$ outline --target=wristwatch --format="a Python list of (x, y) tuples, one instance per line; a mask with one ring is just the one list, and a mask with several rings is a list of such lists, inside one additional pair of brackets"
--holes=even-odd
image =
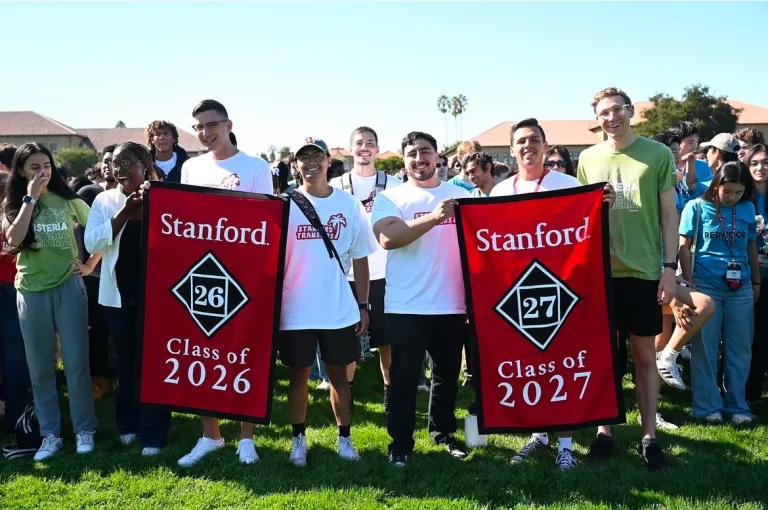
[(666, 269), (672, 269), (670, 270), (676, 271), (678, 266), (679, 265), (675, 262), (667, 262), (669, 263), (664, 263), (663, 266)]
[(25, 195), (22, 200), (23, 203), (34, 205), (37, 203), (37, 199), (29, 195)]
[(359, 303), (359, 309), (361, 310), (365, 310), (370, 311), (371, 309), (371, 305), (368, 303)]

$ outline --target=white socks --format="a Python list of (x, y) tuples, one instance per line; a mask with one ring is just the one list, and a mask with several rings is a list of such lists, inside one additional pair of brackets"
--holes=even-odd
[(572, 437), (564, 438), (562, 438), (562, 437), (558, 439), (558, 452), (562, 452), (565, 448), (566, 449), (573, 451), (572, 442)]
[(548, 437), (547, 433), (533, 433), (532, 436), (540, 440), (544, 445), (548, 445)]
[(667, 345), (660, 354), (660, 360), (668, 364), (675, 364), (680, 353), (672, 349)]

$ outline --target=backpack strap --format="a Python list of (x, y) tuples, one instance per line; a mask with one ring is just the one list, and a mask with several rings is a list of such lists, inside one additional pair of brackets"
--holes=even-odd
[[(354, 195), (354, 192), (352, 184), (351, 172), (349, 172), (341, 176), (342, 189), (346, 192), (351, 194)], [(345, 179), (346, 176), (346, 181)]]
[(377, 171), (376, 183), (375, 187), (376, 189), (376, 194), (386, 189), (388, 181), (388, 176), (385, 172)]
[(339, 255), (327, 233), (324, 226), (311, 202), (301, 193), (294, 189), (287, 192), (286, 195), (297, 205), (309, 222), (311, 226), (319, 232), (328, 251), (330, 259), (335, 257), (343, 274), (347, 275), (339, 256)]

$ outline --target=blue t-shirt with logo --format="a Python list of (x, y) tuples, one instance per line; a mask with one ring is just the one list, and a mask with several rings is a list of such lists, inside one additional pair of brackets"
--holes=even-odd
[(679, 231), (680, 235), (693, 238), (696, 228), (697, 207), (701, 209), (695, 256), (695, 279), (700, 280), (713, 287), (728, 289), (724, 279), (729, 262), (733, 260), (741, 265), (742, 282), (746, 285), (750, 284), (751, 271), (748, 260), (747, 249), (748, 241), (756, 239), (755, 207), (750, 201), (742, 201), (731, 207), (721, 206), (721, 212), (727, 235), (731, 238), (734, 207), (736, 215), (736, 231), (731, 253), (721, 225), (718, 219), (714, 203), (699, 198), (688, 203), (683, 211)]
[[(761, 278), (768, 277), (768, 222), (768, 214), (766, 214), (766, 194), (758, 192), (756, 192), (755, 203), (756, 214), (762, 218), (762, 231), (757, 231), (756, 244), (758, 254)], [(760, 228), (759, 223), (757, 228)]]

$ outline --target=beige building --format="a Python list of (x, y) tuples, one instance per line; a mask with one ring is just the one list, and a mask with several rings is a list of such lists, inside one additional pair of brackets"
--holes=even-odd
[[(601, 130), (596, 120), (577, 120), (561, 121), (539, 120), (546, 134), (548, 145), (564, 145), (569, 151), (573, 160), (576, 161), (581, 151), (605, 139), (605, 135)], [(473, 137), (469, 141), (477, 141), (482, 147), (484, 152), (490, 153), (495, 160), (509, 164), (514, 161), (509, 151), (510, 143), (510, 130), (516, 121), (505, 121)], [(734, 108), (741, 109), (737, 125), (737, 129), (748, 127), (758, 128), (768, 139), (768, 108), (748, 104), (736, 101), (728, 101)], [(642, 112), (652, 106), (652, 102), (639, 102), (634, 104), (635, 108), (635, 115), (630, 124), (635, 125), (642, 123)], [(449, 157), (456, 154), (455, 148), (445, 153)]]
[[(82, 147), (90, 149), (100, 154), (105, 146), (130, 141), (147, 146), (147, 137), (144, 128), (75, 129), (43, 115), (29, 111), (22, 112), (0, 112), (0, 144), (7, 143), (18, 145), (28, 142), (33, 141), (43, 144), (54, 154), (65, 148)], [(196, 136), (183, 130), (179, 129), (179, 143), (192, 157), (197, 155), (204, 150)]]

